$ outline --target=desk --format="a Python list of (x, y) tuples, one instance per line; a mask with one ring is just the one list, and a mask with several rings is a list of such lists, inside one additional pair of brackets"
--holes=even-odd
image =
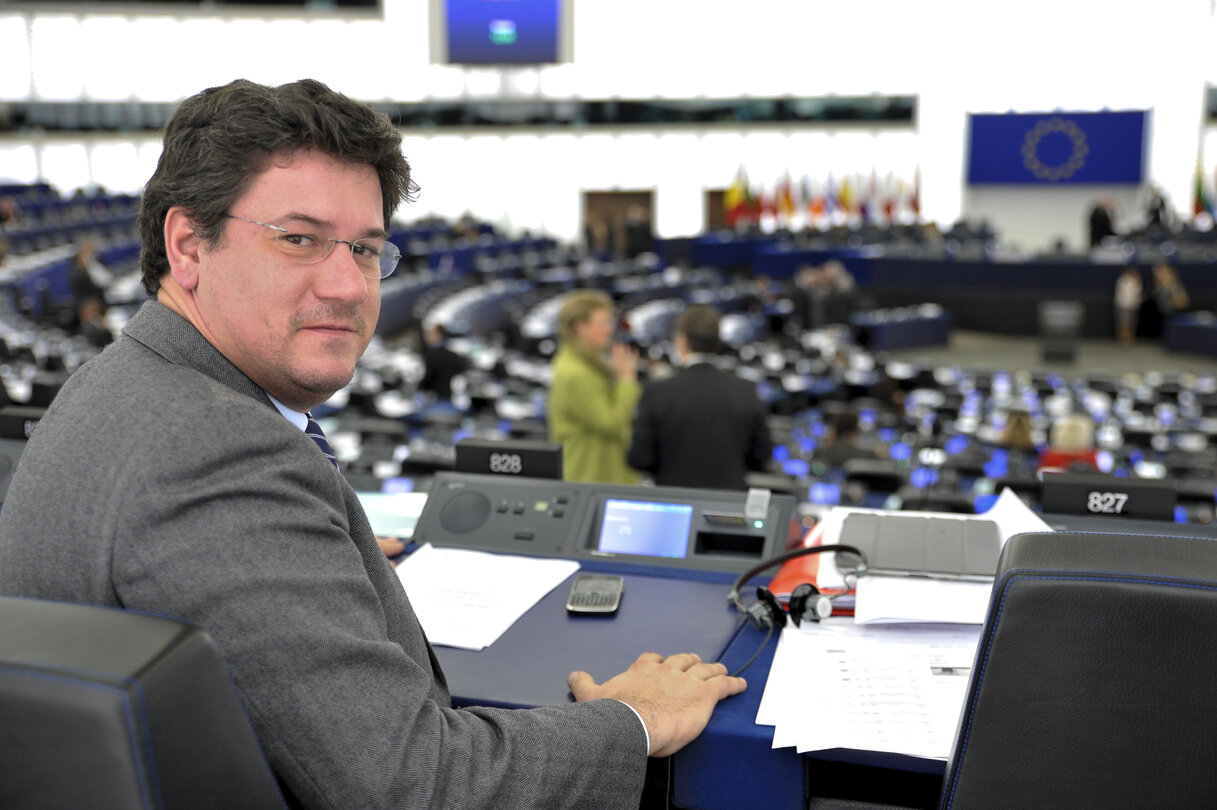
[(1211, 313), (1203, 312), (1176, 316), (1167, 320), (1164, 329), (1164, 342), (1168, 350), (1175, 352), (1201, 354), (1217, 357), (1217, 320)]
[(479, 652), (443, 647), (435, 647), (456, 706), (483, 705), (516, 708), (563, 704), (571, 701), (565, 680), (568, 673), (579, 668), (590, 673), (599, 683), (626, 670), (641, 653), (651, 651), (660, 653), (695, 652), (708, 662), (719, 658), (736, 631), (741, 617), (724, 599), (731, 583), (641, 574), (622, 568), (603, 568), (624, 575), (625, 590), (619, 610), (614, 617), (570, 616), (564, 611), (569, 579), (540, 601), (493, 644)]
[[(439, 647), (435, 651), (446, 674), (455, 704), (519, 708), (570, 702), (564, 678), (570, 670), (584, 669), (600, 682), (622, 671), (642, 652), (694, 651), (707, 660), (720, 660), (734, 672), (760, 648), (766, 634), (745, 624), (724, 600), (730, 577), (718, 574), (664, 571), (587, 560), (585, 569), (616, 570), (626, 577), (626, 590), (619, 613), (613, 618), (570, 617), (563, 608), (569, 580), (550, 593), (490, 647), (478, 652)], [(946, 770), (944, 761), (895, 754), (837, 749), (802, 755), (792, 748), (772, 749), (773, 729), (754, 723), (778, 641), (770, 637), (745, 675), (750, 685), (746, 692), (719, 702), (703, 734), (671, 758), (670, 788), (674, 807), (704, 810), (777, 810), (806, 807), (807, 797), (818, 792), (808, 775), (816, 763), (844, 763), (893, 771), (927, 779), (940, 778)], [(1201, 534), (1201, 527), (1079, 516), (1055, 516), (1049, 522), (1057, 529)], [(400, 511), (408, 519), (426, 496), (412, 493)]]
[(881, 310), (855, 315), (851, 322), (859, 332), (859, 342), (874, 351), (880, 351), (934, 345), (945, 345), (949, 343), (952, 324), (952, 318), (934, 306), (932, 315), (919, 312), (925, 307), (915, 307), (909, 311), (895, 310)]
[[(585, 670), (600, 682), (626, 670), (643, 651), (665, 654), (693, 651), (707, 661), (718, 660), (743, 620), (725, 598), (735, 575), (723, 572), (681, 570), (610, 560), (583, 560), (580, 568), (622, 574), (625, 588), (619, 611), (612, 617), (570, 616), (564, 608), (573, 575), (543, 598), (489, 647), (479, 652), (438, 646), (434, 650), (445, 672), (456, 705), (485, 705), (515, 708), (564, 704), (571, 700), (564, 678), (571, 670)], [(360, 498), (375, 533), (411, 539), (428, 496), (424, 493), (360, 493)]]

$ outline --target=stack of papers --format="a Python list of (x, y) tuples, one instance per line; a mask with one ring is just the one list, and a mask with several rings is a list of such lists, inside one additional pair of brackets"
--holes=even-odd
[(837, 748), (892, 753), (947, 760), (966, 693), (981, 627), (968, 625), (860, 626), (844, 620), (833, 620), (783, 629), (756, 720), (759, 725), (774, 726), (773, 748), (794, 746), (799, 753)]
[[(953, 581), (926, 577), (880, 575), (859, 577), (853, 605), (855, 616), (783, 629), (756, 719), (757, 724), (774, 727), (774, 748), (793, 746), (800, 752), (842, 748), (946, 759), (950, 754), (992, 588), (992, 582)], [(986, 514), (969, 516), (926, 513), (960, 520), (984, 519), (996, 522), (1003, 542), (1017, 533), (1052, 530), (1008, 488)], [(834, 508), (828, 513), (811, 540), (825, 545), (837, 543), (845, 516), (860, 509)], [(819, 565), (816, 582), (821, 590), (840, 590), (846, 583), (830, 551)]]
[(577, 561), (506, 555), (460, 549), (438, 549), (427, 543), (402, 561), (396, 571), (431, 644), (479, 651), (494, 642), (526, 612), (580, 568)]

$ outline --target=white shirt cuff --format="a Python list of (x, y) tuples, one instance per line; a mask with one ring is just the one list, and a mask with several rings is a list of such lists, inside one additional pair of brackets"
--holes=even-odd
[(622, 704), (627, 706), (635, 715), (638, 719), (643, 731), (646, 742), (647, 754), (649, 757), (651, 750), (651, 743), (648, 730), (640, 715), (634, 707), (624, 701), (619, 700)]

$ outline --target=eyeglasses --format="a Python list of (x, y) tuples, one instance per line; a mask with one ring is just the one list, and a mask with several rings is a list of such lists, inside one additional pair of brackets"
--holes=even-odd
[(229, 214), (224, 215), (229, 218), (261, 226), (276, 232), (275, 243), (281, 253), (299, 262), (307, 264), (318, 263), (326, 259), (332, 252), (336, 244), (345, 244), (349, 246), (352, 257), (363, 275), (369, 278), (385, 279), (392, 274), (402, 255), (395, 245), (382, 239), (340, 240), (321, 233), (311, 232), (302, 227), (298, 231)]

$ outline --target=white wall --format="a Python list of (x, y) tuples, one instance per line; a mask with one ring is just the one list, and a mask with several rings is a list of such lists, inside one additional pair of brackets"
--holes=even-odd
[[(214, 17), (127, 16), (94, 12), (19, 14), (0, 10), (0, 104), (5, 100), (175, 101), (198, 90), (239, 77), (276, 83), (310, 75), (368, 101), (511, 97), (570, 98), (897, 94), (918, 95), (918, 121), (911, 131), (837, 129), (567, 132), (559, 134), (407, 133), (406, 149), (424, 192), (407, 217), (470, 212), (511, 228), (526, 227), (573, 240), (580, 232), (582, 190), (655, 188), (657, 230), (662, 237), (695, 234), (704, 223), (703, 191), (727, 186), (742, 164), (754, 181), (773, 182), (788, 171), (794, 179), (877, 173), (908, 181), (920, 170), (924, 215), (946, 224), (961, 216), (989, 218), (1005, 238), (1033, 250), (1060, 238), (1081, 245), (1085, 211), (1100, 192), (1127, 201), (1126, 211), (1139, 211), (1137, 188), (1029, 191), (967, 188), (963, 182), (967, 112), (1127, 109), (1152, 109), (1148, 172), (1180, 210), (1189, 211), (1197, 155), (1214, 130), (1200, 124), (1205, 81), (1217, 84), (1217, 22), (1211, 0), (1163, 0), (1151, 5), (1123, 0), (1028, 0), (1002, 6), (958, 0), (855, 0), (832, 3), (807, 0), (759, 0), (728, 6), (693, 0), (580, 0), (574, 3), (574, 63), (540, 69), (470, 69), (430, 64), (427, 1), (385, 0), (385, 20), (260, 18), (233, 12)], [(155, 142), (122, 149), (109, 137), (79, 137), (76, 149), (57, 138), (0, 136), (0, 178), (45, 179), (66, 190), (92, 180), (114, 190), (138, 190), (155, 159)], [(1209, 145), (1202, 156), (1209, 179), (1217, 168), (1217, 152)]]

